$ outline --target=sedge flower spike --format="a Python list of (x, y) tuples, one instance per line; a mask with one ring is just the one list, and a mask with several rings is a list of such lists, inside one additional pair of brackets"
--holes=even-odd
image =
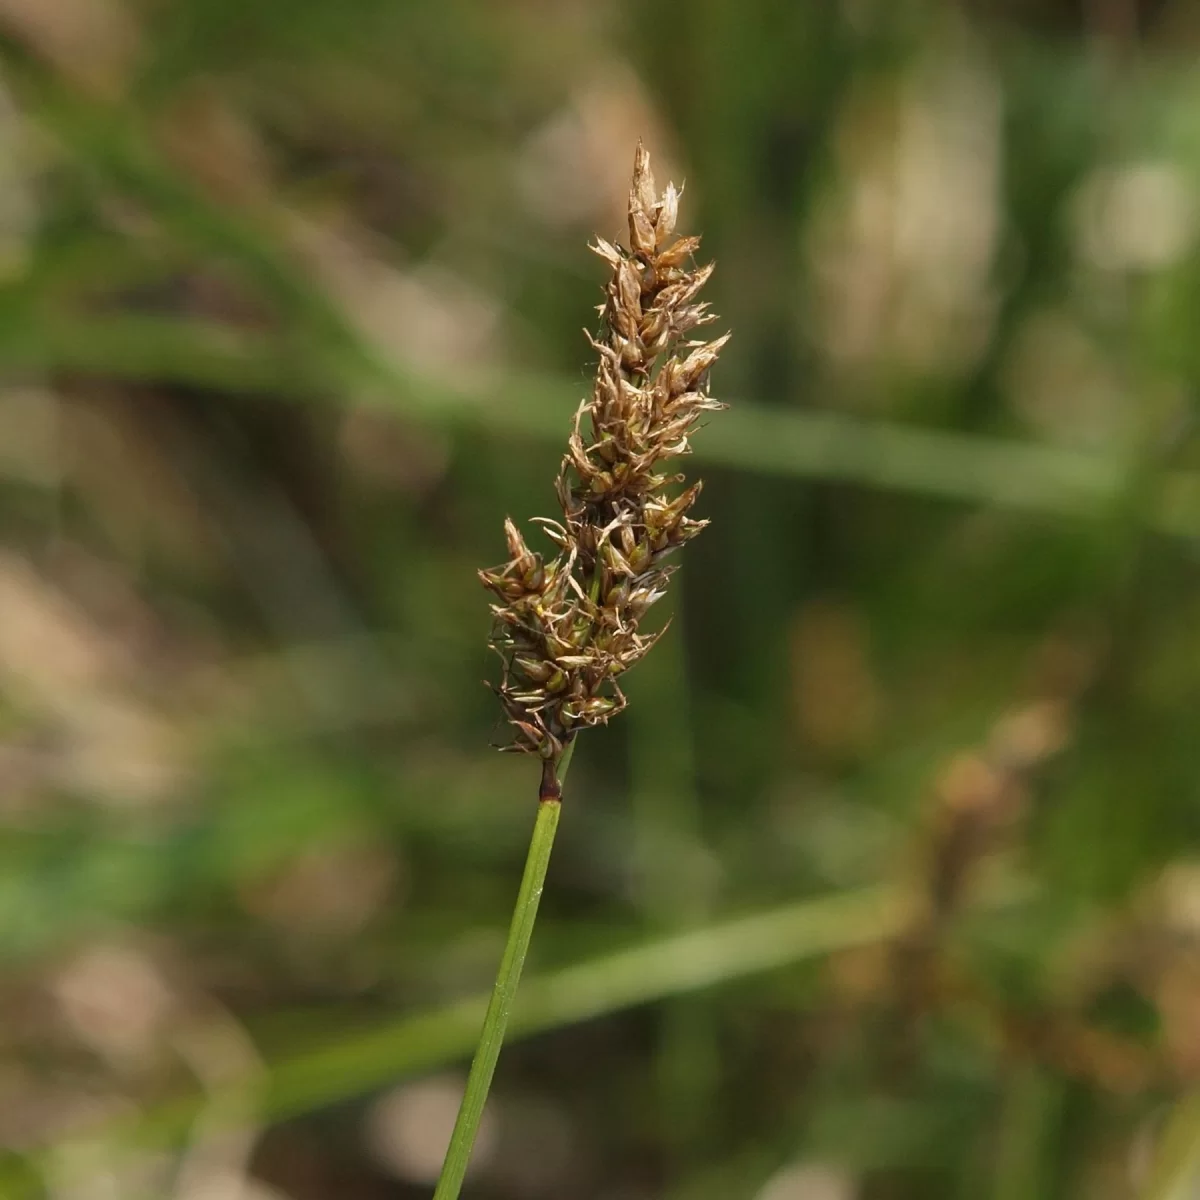
[(551, 560), (530, 549), (511, 518), (504, 522), (510, 560), (478, 575), (495, 597), (491, 643), (503, 662), (501, 682), (494, 686), (514, 734), (506, 749), (536, 755), (545, 763), (543, 778), (553, 780), (555, 767), (578, 730), (606, 722), (627, 704), (618, 678), (645, 655), (658, 636), (639, 633), (640, 618), (662, 596), (674, 566), (664, 561), (709, 523), (687, 516), (701, 490), (700, 481), (678, 491), (684, 476), (663, 472), (666, 461), (690, 452), (689, 437), (704, 414), (726, 407), (710, 396), (707, 377), (729, 335), (707, 342), (688, 335), (716, 319), (697, 298), (714, 267), (693, 264), (699, 237), (674, 237), (680, 192), (671, 183), (658, 195), (646, 150), (638, 144), (628, 205), (629, 248), (597, 238), (591, 249), (610, 267), (598, 338), (587, 335), (599, 358), (591, 394), (579, 405), (556, 485), (562, 520), (537, 519), (558, 551)]
[(674, 566), (665, 560), (708, 523), (688, 516), (701, 488), (663, 469), (668, 460), (689, 453), (689, 437), (704, 414), (725, 407), (710, 396), (707, 376), (727, 338), (706, 342), (688, 336), (714, 319), (697, 297), (713, 268), (692, 262), (700, 239), (674, 236), (680, 192), (671, 184), (658, 196), (645, 149), (638, 144), (629, 201), (629, 248), (598, 239), (592, 248), (610, 267), (598, 338), (588, 337), (599, 358), (591, 394), (579, 405), (556, 484), (562, 520), (539, 519), (557, 553), (550, 559), (530, 549), (511, 518), (504, 522), (509, 561), (478, 574), (495, 598), (491, 643), (503, 662), (502, 680), (495, 687), (514, 735), (507, 749), (538, 756), (543, 763), (537, 815), (510, 930), (434, 1200), (457, 1200), (467, 1169), (535, 922), (561, 807), (562, 781), (578, 731), (607, 721), (626, 705), (618, 678), (644, 656), (659, 635), (643, 635), (638, 627), (647, 610), (662, 597)]

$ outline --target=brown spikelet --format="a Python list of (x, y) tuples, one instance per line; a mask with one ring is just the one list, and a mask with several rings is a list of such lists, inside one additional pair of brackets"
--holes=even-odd
[(478, 574), (494, 596), (492, 644), (504, 663), (497, 691), (515, 736), (509, 748), (555, 762), (579, 729), (605, 722), (626, 705), (617, 679), (646, 653), (656, 638), (638, 633), (640, 618), (662, 595), (673, 568), (664, 560), (708, 524), (687, 516), (700, 491), (700, 482), (672, 495), (682, 476), (663, 473), (665, 460), (689, 453), (689, 437), (703, 414), (726, 407), (709, 396), (708, 375), (729, 335), (706, 343), (687, 336), (715, 318), (696, 298), (714, 268), (691, 264), (700, 238), (673, 238), (680, 192), (671, 183), (658, 195), (645, 149), (638, 144), (629, 199), (629, 250), (597, 238), (591, 249), (609, 265), (600, 339), (588, 337), (599, 358), (591, 395), (578, 406), (556, 487), (563, 519), (539, 521), (559, 552), (550, 562), (529, 548), (511, 519), (505, 522), (510, 561)]

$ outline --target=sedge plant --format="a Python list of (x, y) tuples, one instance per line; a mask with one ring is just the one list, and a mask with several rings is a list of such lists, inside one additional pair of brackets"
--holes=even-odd
[(729, 335), (708, 342), (689, 336), (715, 319), (698, 296), (714, 267), (693, 262), (700, 238), (674, 236), (680, 193), (672, 183), (658, 194), (645, 148), (638, 144), (628, 205), (628, 248), (597, 238), (592, 247), (610, 269), (598, 336), (587, 335), (598, 357), (592, 392), (579, 406), (555, 485), (562, 518), (536, 520), (557, 551), (551, 558), (530, 549), (512, 519), (505, 522), (509, 561), (478, 574), (494, 598), (491, 644), (502, 660), (501, 680), (495, 687), (513, 736), (504, 749), (533, 756), (541, 762), (538, 810), (512, 923), (434, 1200), (454, 1200), (461, 1188), (528, 948), (561, 810), (563, 782), (579, 731), (606, 722), (627, 704), (618, 679), (645, 655), (661, 633), (643, 634), (638, 627), (649, 608), (662, 597), (674, 566), (669, 557), (708, 524), (689, 515), (702, 487), (664, 469), (666, 462), (689, 452), (689, 437), (704, 414), (726, 407), (709, 395), (708, 375)]

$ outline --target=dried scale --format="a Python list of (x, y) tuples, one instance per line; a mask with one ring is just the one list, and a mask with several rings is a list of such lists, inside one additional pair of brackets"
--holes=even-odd
[(558, 793), (557, 765), (578, 730), (605, 722), (626, 705), (618, 678), (645, 655), (657, 637), (639, 634), (640, 619), (662, 595), (673, 568), (665, 559), (708, 524), (687, 516), (701, 489), (700, 481), (672, 495), (683, 476), (662, 471), (666, 460), (689, 453), (689, 438), (703, 414), (726, 407), (708, 395), (708, 373), (729, 336), (705, 343), (687, 335), (716, 319), (697, 298), (714, 267), (693, 265), (699, 237), (674, 237), (680, 191), (672, 183), (658, 196), (645, 149), (638, 145), (629, 200), (629, 249), (599, 239), (591, 248), (610, 266), (599, 339), (588, 337), (599, 357), (592, 392), (579, 406), (556, 484), (562, 520), (538, 519), (559, 552), (549, 561), (529, 548), (511, 518), (504, 522), (510, 561), (479, 575), (494, 596), (492, 644), (505, 665), (497, 691), (514, 734), (509, 750), (537, 755), (544, 761), (543, 795)]

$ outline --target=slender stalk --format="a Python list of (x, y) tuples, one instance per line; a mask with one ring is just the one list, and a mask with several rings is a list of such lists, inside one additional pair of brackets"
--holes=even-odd
[(455, 1200), (459, 1195), (494, 1074), (532, 934), (561, 811), (561, 787), (574, 749), (571, 741), (557, 766), (547, 761), (540, 790), (538, 810), (505, 948), (486, 1013), (460, 1108), (433, 1200)]

